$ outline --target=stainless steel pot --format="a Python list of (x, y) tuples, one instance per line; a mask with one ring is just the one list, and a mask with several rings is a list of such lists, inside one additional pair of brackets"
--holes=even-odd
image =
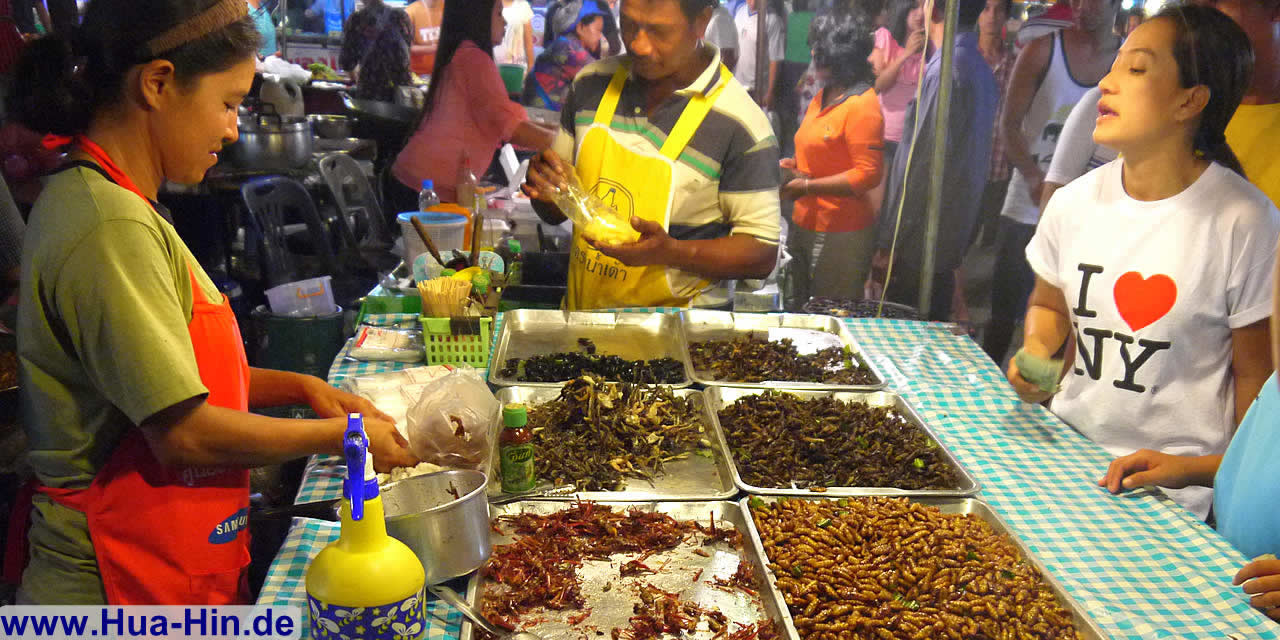
[(311, 124), (307, 119), (279, 115), (272, 112), (254, 115), (240, 115), (239, 139), (223, 149), (221, 157), (235, 167), (245, 169), (274, 169), (279, 170), (303, 168), (311, 161), (312, 145), (312, 133)]
[(317, 136), (326, 139), (343, 139), (352, 138), (352, 124), (349, 117), (341, 115), (325, 115), (315, 114), (307, 116)]
[[(491, 553), (489, 506), (485, 490), (487, 482), (485, 474), (472, 470), (451, 470), (415, 477), (389, 485), (382, 492), (388, 532), (411, 548), (423, 563), (428, 584), (437, 584), (475, 571), (487, 561)], [(454, 500), (451, 489), (460, 497)]]
[[(381, 489), (387, 532), (410, 547), (423, 564), (428, 584), (435, 584), (470, 573), (481, 567), (489, 557), (492, 549), (489, 526), (489, 505), (486, 494), (487, 477), (482, 472), (471, 470), (447, 470), (435, 473), (417, 476), (386, 485)], [(333, 521), (338, 519), (337, 510), (340, 500), (326, 500), (277, 508), (254, 510), (250, 518), (278, 518), (309, 517)]]

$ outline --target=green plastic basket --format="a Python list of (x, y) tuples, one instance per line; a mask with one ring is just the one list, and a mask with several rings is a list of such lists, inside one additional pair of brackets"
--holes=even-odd
[(427, 365), (453, 365), (464, 364), (477, 368), (487, 368), (490, 357), (490, 341), (493, 317), (484, 317), (463, 320), (464, 323), (478, 321), (479, 333), (470, 333), (460, 330), (455, 335), (454, 320), (450, 318), (419, 317), (422, 324)]

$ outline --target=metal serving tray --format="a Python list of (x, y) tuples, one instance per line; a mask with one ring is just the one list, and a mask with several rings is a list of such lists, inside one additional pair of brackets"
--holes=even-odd
[[(1013, 543), (1024, 560), (1035, 567), (1049, 586), (1062, 606), (1071, 613), (1075, 628), (1083, 640), (1106, 640), (1110, 637), (1102, 632), (1095, 622), (1084, 613), (1083, 609), (1048, 571), (1040, 560), (1030, 552), (1026, 545), (985, 501), (977, 498), (940, 498), (904, 496), (909, 501), (938, 508), (942, 513), (973, 515), (988, 523), (996, 532), (1001, 534)], [(751, 516), (748, 503), (752, 498), (744, 498), (739, 501), (739, 506), (745, 515), (753, 546), (758, 548), (757, 553), (766, 559), (766, 579), (776, 601), (786, 603), (783, 594), (776, 588), (776, 576), (767, 567), (767, 558), (759, 532)], [(784, 605), (782, 631), (791, 640), (804, 640), (796, 628), (789, 609)], [(779, 497), (756, 498), (771, 503), (785, 498)], [(801, 499), (820, 500), (837, 499), (807, 496)]]
[[(584, 637), (608, 638), (612, 627), (626, 628), (638, 598), (625, 585), (635, 582), (652, 584), (660, 589), (679, 593), (681, 599), (709, 609), (714, 608), (725, 614), (733, 631), (733, 623), (749, 624), (765, 618), (772, 619), (781, 633), (786, 607), (777, 590), (767, 583), (763, 551), (757, 539), (748, 533), (749, 521), (742, 506), (734, 502), (696, 502), (600, 503), (608, 506), (664, 512), (679, 520), (695, 520), (707, 524), (713, 516), (719, 526), (732, 526), (742, 533), (742, 550), (735, 554), (722, 543), (705, 548), (712, 553), (706, 558), (691, 552), (701, 544), (685, 543), (673, 550), (652, 555), (644, 561), (649, 567), (664, 567), (656, 573), (619, 579), (618, 573), (621, 563), (637, 558), (640, 554), (616, 554), (610, 560), (586, 561), (579, 571), (583, 583), (582, 591), (592, 614), (574, 629), (565, 621), (571, 615), (581, 615), (582, 611), (542, 612), (528, 616), (548, 619), (531, 629), (547, 640), (579, 640)], [(705, 583), (713, 577), (731, 577), (740, 561), (751, 562), (757, 577), (758, 600), (738, 590), (727, 592)], [(494, 521), (500, 516), (527, 512), (549, 514), (565, 507), (565, 502), (530, 500), (490, 509)], [(466, 599), (478, 608), (487, 582), (477, 571), (469, 582)], [(697, 632), (681, 635), (686, 640), (710, 640), (712, 633), (701, 624)], [(475, 637), (474, 625), (464, 620), (461, 631), (461, 640), (471, 640)], [(509, 543), (513, 537), (494, 532), (491, 538), (494, 545)], [(602, 635), (592, 634), (582, 629), (593, 625)], [(606, 583), (613, 583), (608, 592), (602, 589)]]
[(649, 360), (668, 357), (685, 362), (685, 378), (671, 386), (682, 388), (691, 385), (686, 350), (680, 340), (679, 317), (674, 314), (642, 313), (573, 312), (557, 310), (514, 310), (504, 314), (494, 354), (489, 370), (489, 383), (501, 386), (523, 386), (559, 388), (563, 382), (548, 383), (526, 382), (501, 376), (501, 371), (508, 359), (515, 358), (525, 359), (537, 355), (579, 351), (578, 339), (591, 339), (597, 347), (597, 354), (615, 355), (628, 360)]
[[(688, 377), (694, 382), (708, 386), (725, 386), (760, 389), (779, 388), (810, 390), (851, 390), (866, 391), (882, 389), (885, 385), (885, 376), (866, 354), (840, 319), (828, 316), (797, 314), (772, 314), (736, 313), (720, 311), (690, 310), (681, 313), (681, 328), (684, 351), (683, 355)], [(843, 345), (851, 349), (855, 357), (869, 367), (876, 381), (866, 385), (845, 385), (790, 381), (769, 381), (753, 383), (713, 379), (708, 371), (695, 371), (691, 357), (691, 345), (696, 342), (710, 340), (724, 340), (751, 333), (766, 333), (771, 329), (799, 329), (834, 334)]]
[(813, 391), (786, 389), (775, 389), (806, 399), (832, 397), (840, 401), (861, 403), (876, 407), (892, 407), (923, 432), (939, 447), (945, 460), (957, 470), (960, 477), (959, 486), (953, 489), (925, 490), (911, 490), (888, 487), (828, 487), (823, 493), (800, 488), (759, 487), (747, 483), (742, 478), (728, 442), (728, 432), (719, 420), (718, 414), (725, 407), (731, 405), (740, 398), (759, 394), (761, 390), (732, 387), (710, 387), (704, 392), (709, 411), (715, 418), (715, 433), (721, 440), (720, 445), (728, 454), (733, 481), (738, 488), (747, 493), (765, 495), (812, 496), (818, 493), (837, 497), (883, 495), (933, 497), (959, 497), (976, 495), (980, 489), (980, 484), (959, 462), (953, 454), (927, 425), (906, 399), (894, 393), (881, 391), (865, 392)]
[[(620, 491), (585, 491), (558, 497), (562, 500), (575, 499), (630, 502), (661, 500), (675, 501), (696, 500), (721, 500), (734, 497), (738, 492), (722, 435), (717, 432), (715, 412), (711, 411), (702, 392), (688, 389), (678, 389), (673, 392), (679, 397), (692, 397), (703, 416), (714, 459), (692, 454), (682, 460), (676, 460), (665, 464), (665, 473), (654, 480), (652, 485), (640, 478), (627, 478), (627, 489)], [(561, 388), (521, 387), (505, 387), (495, 394), (501, 403), (519, 402), (533, 407), (555, 399), (560, 395)], [(491, 474), (488, 494), (492, 496), (501, 494), (500, 474)], [(495, 451), (492, 459), (496, 462), (500, 423), (492, 434)]]

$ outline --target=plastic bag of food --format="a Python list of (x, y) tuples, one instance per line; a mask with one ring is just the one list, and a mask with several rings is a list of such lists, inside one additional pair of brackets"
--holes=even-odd
[(411, 405), (407, 415), (407, 437), (410, 448), (422, 461), (454, 468), (480, 469), (487, 465), (491, 451), (490, 434), (499, 419), (501, 405), (489, 390), (484, 380), (474, 369), (460, 368), (448, 375), (427, 384), (415, 403)]
[(354, 343), (349, 353), (350, 357), (365, 361), (381, 361), (420, 362), (425, 358), (424, 343), (421, 330), (388, 328), (363, 325), (356, 332)]
[(553, 201), (557, 206), (573, 223), (576, 229), (580, 229), (586, 238), (598, 243), (615, 245), (636, 242), (641, 234), (632, 227), (629, 220), (598, 197), (588, 192), (581, 184), (577, 176), (576, 170), (570, 170), (564, 185), (553, 196)]

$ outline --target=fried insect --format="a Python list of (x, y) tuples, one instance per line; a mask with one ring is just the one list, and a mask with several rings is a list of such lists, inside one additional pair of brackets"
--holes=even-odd
[(819, 491), (826, 487), (891, 487), (914, 490), (929, 489), (952, 489), (959, 486), (959, 473), (931, 438), (894, 409), (824, 397), (805, 400), (792, 394), (770, 390), (754, 395), (744, 396), (718, 413), (732, 456), (744, 481), (753, 486), (775, 488), (792, 486)]
[(590, 377), (583, 377), (566, 383), (558, 399), (529, 408), (528, 421), (537, 455), (535, 466), (538, 477), (555, 485), (576, 484), (580, 491), (623, 490), (627, 478), (650, 480), (662, 474), (666, 463), (701, 451), (711, 453), (703, 417), (692, 399), (679, 397), (668, 387), (657, 387), (624, 383), (608, 384)]
[(769, 565), (804, 640), (842, 640), (892, 638), (924, 639), (1035, 638), (1080, 640), (1069, 612), (1063, 607), (1035, 567), (1024, 561), (1014, 544), (974, 515), (950, 514), (900, 498), (869, 499), (750, 501), (750, 511), (762, 539)]
[(537, 355), (526, 359), (512, 358), (507, 360), (501, 371), (501, 376), (523, 382), (560, 382), (583, 376), (591, 376), (602, 380), (635, 383), (662, 384), (676, 384), (685, 380), (685, 372), (681, 361), (669, 357), (647, 360), (627, 360), (615, 355), (597, 354), (597, 346), (589, 338), (579, 338), (577, 342), (580, 351)]
[(689, 347), (694, 370), (710, 372), (715, 380), (752, 383), (768, 381), (789, 381), (850, 385), (873, 384), (878, 381), (869, 368), (847, 348), (833, 347), (820, 350), (813, 354), (801, 356), (792, 340), (787, 338), (777, 341), (770, 341), (755, 334), (747, 334), (728, 340), (712, 340), (695, 342)]
[[(547, 515), (528, 513), (500, 517), (496, 526), (512, 530), (517, 535), (513, 543), (497, 545), (480, 574), (497, 585), (485, 589), (481, 599), (481, 613), (494, 624), (508, 630), (516, 629), (522, 618), (541, 610), (584, 611), (567, 617), (572, 626), (584, 622), (590, 615), (578, 570), (587, 560), (608, 560), (616, 553), (640, 554), (635, 559), (622, 564), (619, 578), (655, 572), (642, 563), (653, 555), (684, 545), (700, 545), (699, 538), (711, 539), (741, 549), (741, 538), (718, 534), (726, 528), (716, 525), (713, 513), (709, 527), (694, 521), (677, 520), (666, 514), (632, 509), (626, 511), (590, 502), (576, 502), (561, 510)], [(727, 618), (715, 609), (703, 609), (647, 582), (624, 581), (618, 586), (633, 590), (637, 599), (626, 627), (612, 629), (612, 637), (621, 640), (651, 640), (665, 633), (692, 632), (703, 619), (718, 637), (730, 637)], [(724, 583), (754, 596), (755, 574), (749, 562), (742, 560), (736, 573)], [(757, 635), (768, 640), (778, 637), (770, 621), (744, 627), (753, 631), (741, 637), (746, 640)], [(604, 592), (613, 589), (612, 581), (603, 587)]]

